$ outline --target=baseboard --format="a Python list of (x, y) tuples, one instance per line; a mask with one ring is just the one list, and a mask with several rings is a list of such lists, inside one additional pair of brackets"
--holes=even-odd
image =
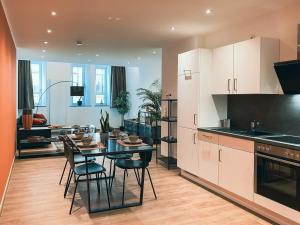
[(5, 198), (9, 184), (13, 168), (14, 167), (15, 157), (14, 157), (12, 162), (8, 178), (6, 182), (5, 188), (3, 194), (2, 199), (1, 197), (0, 208), (0, 216), (2, 215), (2, 211), (5, 199)]
[(264, 207), (246, 199), (239, 196), (222, 188), (203, 179), (193, 175), (183, 170), (181, 170), (181, 176), (201, 186), (210, 191), (219, 195), (224, 198), (241, 206), (244, 208), (249, 210), (257, 214), (274, 222), (279, 224), (290, 225), (297, 225), (298, 223), (290, 219), (276, 213)]

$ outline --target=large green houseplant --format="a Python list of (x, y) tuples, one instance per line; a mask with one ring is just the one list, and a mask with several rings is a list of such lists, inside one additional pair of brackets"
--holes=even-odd
[(124, 118), (125, 114), (129, 112), (130, 108), (129, 94), (130, 93), (126, 91), (122, 91), (118, 94), (120, 95), (113, 101), (113, 105), (121, 115), (121, 127), (125, 126), (124, 125)]
[(150, 121), (151, 123), (154, 121), (160, 120), (161, 116), (161, 99), (162, 93), (160, 85), (159, 80), (155, 80), (150, 86), (147, 90), (147, 88), (141, 88), (137, 89), (137, 95), (143, 102), (141, 106), (140, 104), (140, 109), (141, 109), (149, 113), (150, 117)]

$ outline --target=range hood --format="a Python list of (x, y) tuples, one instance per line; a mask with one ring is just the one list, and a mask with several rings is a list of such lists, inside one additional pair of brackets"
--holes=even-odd
[(298, 25), (298, 35), (297, 56), (297, 60), (296, 60), (274, 63), (274, 67), (276, 72), (284, 94), (300, 94), (300, 25)]

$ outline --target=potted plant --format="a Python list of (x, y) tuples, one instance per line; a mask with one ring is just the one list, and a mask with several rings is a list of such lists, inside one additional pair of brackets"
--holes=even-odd
[(139, 107), (143, 110), (144, 110), (149, 113), (150, 117), (150, 122), (152, 125), (152, 122), (160, 120), (161, 116), (161, 100), (162, 92), (160, 88), (160, 85), (159, 80), (155, 80), (151, 85), (149, 89), (145, 88), (141, 88), (137, 89), (137, 97), (138, 95), (143, 102), (143, 104)]
[(101, 131), (100, 129), (101, 135), (100, 134), (101, 138), (101, 142), (104, 144), (106, 144), (109, 137), (109, 132), (113, 130), (112, 129), (110, 126), (109, 121), (109, 114), (106, 110), (104, 115), (104, 113), (103, 112), (101, 108), (100, 115), (100, 125)]
[(113, 105), (121, 115), (121, 131), (124, 126), (124, 115), (129, 112), (130, 108), (129, 96), (129, 92), (125, 91), (121, 91), (119, 94), (119, 96), (114, 100)]

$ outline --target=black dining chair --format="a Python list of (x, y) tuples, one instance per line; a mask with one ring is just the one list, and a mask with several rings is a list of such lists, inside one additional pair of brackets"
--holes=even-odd
[(139, 169), (146, 169), (148, 175), (150, 180), (154, 196), (155, 196), (155, 199), (157, 199), (157, 197), (152, 180), (148, 167), (149, 167), (149, 164), (152, 158), (152, 153), (151, 151), (149, 152), (139, 153), (140, 159), (118, 159), (115, 161), (115, 165), (119, 168), (120, 168), (124, 170), (123, 178), (123, 182), (122, 201), (122, 205), (124, 205), (125, 182), (125, 176), (127, 172), (127, 170), (133, 170), (134, 172), (139, 186), (141, 187), (141, 178), (140, 174)]
[[(66, 159), (65, 163), (60, 179), (59, 184), (61, 184), (68, 162), (68, 153), (66, 149), (66, 142), (70, 140), (67, 138), (69, 137), (60, 135), (58, 137), (61, 142), (63, 142), (64, 148), (64, 155)], [(85, 158), (78, 152), (74, 151), (74, 163), (76, 164), (80, 164), (85, 163)], [(88, 160), (90, 162), (94, 161), (97, 159), (94, 157), (89, 157)], [(71, 172), (71, 168), (70, 168), (68, 176), (68, 180)]]
[(77, 166), (75, 166), (74, 156), (74, 146), (71, 146), (67, 141), (66, 143), (66, 148), (68, 152), (68, 160), (71, 167), (71, 175), (67, 182), (65, 193), (68, 191), (72, 178), (73, 174), (75, 177), (75, 187), (72, 199), (72, 201), (70, 209), (69, 214), (71, 214), (74, 202), (79, 180), (81, 176), (87, 176), (90, 181), (91, 179), (91, 175), (95, 175), (96, 179), (97, 187), (99, 195), (100, 195), (100, 186), (99, 181), (103, 174), (104, 176), (105, 184), (106, 186), (107, 198), (109, 209), (110, 207), (110, 201), (108, 187), (106, 173), (105, 174), (106, 169), (101, 165), (95, 162), (88, 162), (86, 165), (85, 163), (81, 165)]

